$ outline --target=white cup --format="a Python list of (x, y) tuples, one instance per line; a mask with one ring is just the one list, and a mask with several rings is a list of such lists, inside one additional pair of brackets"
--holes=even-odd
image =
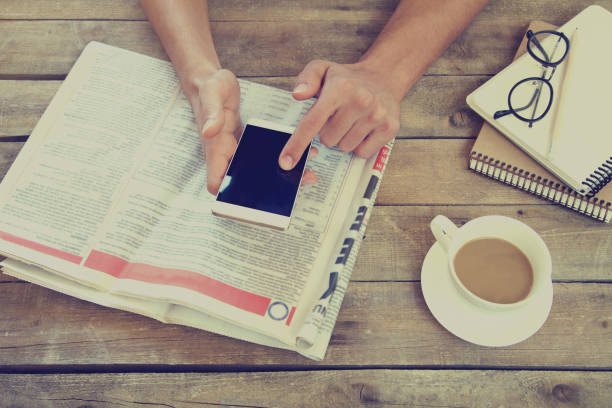
[[(542, 238), (531, 228), (525, 224), (515, 219), (503, 216), (485, 216), (473, 219), (459, 228), (449, 219), (442, 215), (438, 215), (430, 222), (430, 228), (437, 241), (447, 254), (448, 262), (448, 269), (452, 279), (462, 295), (477, 306), (489, 310), (504, 311), (520, 307), (528, 303), (551, 284), (552, 263), (550, 253)], [(481, 298), (466, 288), (458, 277), (454, 265), (454, 260), (458, 250), (471, 241), (485, 238), (496, 238), (504, 240), (514, 245), (524, 253), (533, 268), (533, 283), (530, 291), (526, 297), (518, 302), (506, 304), (496, 303)]]

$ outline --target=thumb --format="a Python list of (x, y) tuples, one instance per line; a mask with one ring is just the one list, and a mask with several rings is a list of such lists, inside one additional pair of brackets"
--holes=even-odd
[(222, 105), (209, 101), (203, 102), (202, 124), (201, 136), (206, 139), (209, 139), (217, 135), (223, 128), (225, 115), (223, 109)]
[(321, 87), (327, 71), (332, 63), (328, 61), (320, 60), (314, 60), (309, 62), (303, 70), (297, 77), (296, 84), (293, 90), (293, 95), (296, 100), (304, 100), (315, 96), (319, 91)]

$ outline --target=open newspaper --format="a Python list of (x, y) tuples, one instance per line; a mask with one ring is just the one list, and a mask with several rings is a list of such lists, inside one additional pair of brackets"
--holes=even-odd
[[(392, 145), (383, 146), (378, 155), (367, 161), (313, 141), (320, 154), (308, 164), (318, 176), (317, 184), (301, 187), (289, 229), (281, 232), (213, 216), (210, 207), (215, 198), (206, 191), (206, 167), (193, 115), (170, 63), (93, 41), (85, 48), (0, 185), (0, 252), (8, 258), (1, 263), (4, 273), (104, 306), (131, 311), (166, 322), (191, 326), (256, 343), (293, 350), (316, 360), (324, 357)], [(242, 122), (255, 117), (295, 127), (313, 101), (296, 102), (288, 92), (240, 79)]]

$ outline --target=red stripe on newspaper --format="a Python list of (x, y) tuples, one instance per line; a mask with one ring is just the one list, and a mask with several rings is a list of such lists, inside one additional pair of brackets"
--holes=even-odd
[(291, 322), (295, 312), (296, 308), (297, 307), (293, 306), (290, 311), (289, 315), (286, 321), (286, 326), (290, 326)]
[(261, 316), (265, 315), (272, 299), (242, 290), (198, 273), (184, 270), (159, 267), (141, 263), (130, 263), (118, 257), (98, 251), (92, 250), (84, 265), (88, 267), (122, 279), (131, 279), (149, 283), (170, 285), (190, 289), (238, 308)]
[(14, 243), (27, 248), (71, 262), (79, 265), (83, 258), (79, 256), (41, 244), (36, 242), (21, 238), (5, 232), (0, 231), (0, 238), (6, 241)]
[(382, 172), (383, 169), (389, 154), (390, 149), (388, 147), (384, 146), (379, 150), (379, 152), (377, 158), (374, 164), (373, 169)]

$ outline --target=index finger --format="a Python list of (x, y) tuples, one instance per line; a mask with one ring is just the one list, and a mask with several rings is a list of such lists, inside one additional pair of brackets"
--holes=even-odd
[(335, 112), (335, 104), (322, 93), (321, 97), (315, 102), (304, 116), (298, 125), (294, 133), (289, 139), (281, 152), (279, 159), (279, 165), (285, 170), (290, 170), (295, 166), (302, 156), (308, 146), (327, 121)]

